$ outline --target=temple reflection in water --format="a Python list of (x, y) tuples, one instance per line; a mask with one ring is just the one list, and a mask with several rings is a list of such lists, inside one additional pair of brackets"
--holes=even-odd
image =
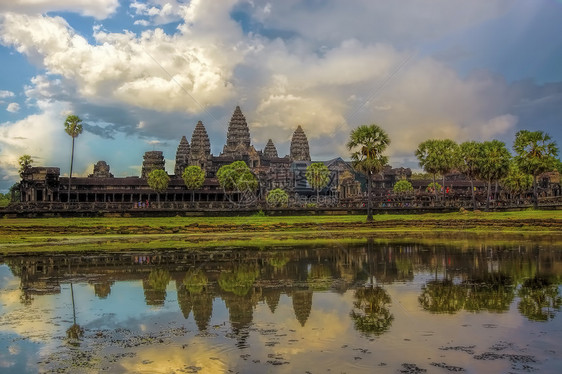
[(222, 300), (228, 310), (231, 327), (241, 344), (252, 322), (253, 312), (258, 303), (265, 303), (274, 315), (282, 294), (291, 298), (295, 317), (302, 327), (306, 324), (311, 312), (314, 293), (328, 291), (340, 293), (355, 289), (354, 307), (350, 314), (358, 330), (376, 335), (385, 332), (394, 320), (388, 308), (392, 301), (383, 286), (396, 282), (412, 282), (417, 273), (425, 275), (418, 299), (420, 308), (432, 313), (455, 313), (461, 310), (474, 311), (506, 312), (517, 296), (519, 312), (531, 320), (547, 320), (553, 317), (562, 303), (558, 289), (562, 272), (562, 255), (560, 251), (541, 249), (537, 246), (469, 248), (462, 250), (441, 245), (424, 245), (403, 243), (383, 244), (368, 241), (363, 246), (307, 247), (293, 249), (176, 251), (133, 252), (129, 253), (53, 254), (10, 256), (2, 259), (21, 280), (22, 303), (33, 303), (34, 296), (60, 293), (62, 284), (71, 282), (88, 282), (99, 299), (107, 298), (116, 281), (141, 281), (146, 305), (157, 308), (174, 297), (170, 293), (175, 292), (179, 309), (186, 319), (192, 314), (200, 332), (209, 329), (215, 300)]

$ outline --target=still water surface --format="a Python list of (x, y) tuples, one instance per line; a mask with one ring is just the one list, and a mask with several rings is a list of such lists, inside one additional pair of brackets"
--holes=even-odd
[(154, 252), (18, 255), (0, 257), (0, 373), (70, 372), (224, 373), (354, 373), (369, 372), (392, 373), (562, 373), (562, 324), (561, 307), (562, 248), (528, 245), (460, 247), (409, 243), (376, 244), (367, 240), (364, 245), (251, 250), (159, 251)]

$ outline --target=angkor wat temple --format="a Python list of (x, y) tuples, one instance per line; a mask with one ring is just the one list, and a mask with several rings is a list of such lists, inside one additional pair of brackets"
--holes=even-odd
[[(240, 160), (245, 162), (257, 178), (259, 186), (252, 204), (256, 207), (263, 201), (268, 191), (279, 187), (287, 192), (293, 201), (292, 207), (305, 206), (316, 194), (306, 180), (306, 168), (312, 163), (307, 136), (301, 126), (297, 127), (292, 136), (289, 155), (281, 157), (273, 141), (269, 139), (263, 150), (258, 150), (251, 143), (249, 127), (241, 109), (237, 106), (228, 124), (226, 142), (220, 155), (211, 154), (210, 139), (203, 123), (199, 121), (193, 129), (190, 143), (183, 135), (177, 148), (174, 171), (166, 191), (158, 195), (147, 183), (147, 176), (154, 169), (165, 169), (165, 159), (162, 151), (149, 151), (144, 154), (140, 176), (116, 177), (110, 173), (110, 166), (104, 161), (97, 161), (89, 177), (73, 177), (68, 194), (69, 179), (60, 175), (60, 167), (29, 167), (21, 175), (19, 209), (50, 209), (57, 206), (64, 211), (66, 203), (79, 203), (80, 209), (99, 210), (120, 210), (143, 207), (160, 198), (166, 208), (178, 210), (192, 208), (195, 201), (200, 209), (212, 208), (223, 209), (236, 200), (236, 196), (225, 191), (219, 185), (216, 174), (220, 167)], [(324, 199), (324, 206), (361, 208), (365, 201), (366, 180), (364, 175), (355, 171), (349, 163), (339, 157), (323, 162), (331, 172), (329, 184), (319, 193)], [(392, 203), (392, 188), (397, 181), (403, 179), (410, 180), (416, 192), (416, 206), (425, 206), (432, 198), (426, 189), (431, 180), (411, 180), (412, 173), (409, 168), (392, 168), (388, 166), (380, 173), (373, 176), (373, 198), (383, 208), (397, 205)], [(463, 200), (471, 195), (471, 182), (461, 173), (452, 173), (447, 176), (446, 192), (452, 191)], [(181, 176), (184, 168), (191, 165), (199, 165), (205, 172), (205, 181), (202, 188), (196, 191), (188, 190)], [(543, 197), (553, 196), (559, 199), (562, 194), (559, 174), (545, 173), (539, 180)], [(474, 185), (481, 201), (485, 199), (485, 183), (477, 180)], [(400, 198), (399, 207), (404, 203)], [(457, 205), (467, 205), (465, 201)]]
[[(163, 202), (191, 202), (191, 191), (187, 190), (181, 177), (183, 170), (189, 165), (199, 165), (205, 172), (206, 178), (202, 189), (195, 192), (195, 202), (219, 202), (225, 200), (225, 194), (215, 177), (216, 173), (221, 166), (240, 160), (244, 161), (258, 178), (259, 188), (257, 195), (262, 197), (271, 189), (282, 188), (290, 194), (298, 194), (302, 196), (312, 195), (313, 191), (306, 181), (305, 174), (307, 166), (312, 164), (307, 136), (301, 126), (297, 127), (292, 136), (289, 155), (281, 157), (271, 138), (263, 150), (258, 150), (251, 143), (250, 131), (246, 119), (238, 105), (228, 123), (226, 143), (219, 155), (212, 155), (209, 136), (203, 123), (199, 121), (194, 128), (190, 142), (183, 135), (177, 148), (175, 168), (168, 189), (160, 195)], [(73, 177), (71, 183), (70, 202), (95, 203), (133, 203), (156, 200), (156, 192), (149, 187), (146, 181), (148, 174), (155, 169), (165, 169), (165, 159), (162, 151), (147, 151), (143, 157), (141, 176), (117, 177), (111, 174), (109, 164), (105, 161), (98, 161), (94, 166), (93, 173), (86, 177)], [(30, 167), (22, 173), (22, 180), (20, 184), (21, 202), (39, 203), (44, 202), (68, 203), (68, 177), (60, 176), (60, 167)], [(329, 185), (322, 192), (323, 196), (329, 195), (335, 198), (347, 198), (361, 194), (362, 177), (356, 173), (349, 163), (338, 157), (324, 162), (332, 173)], [(388, 186), (392, 186), (395, 180), (411, 174), (409, 169), (394, 169), (388, 168), (382, 177)]]

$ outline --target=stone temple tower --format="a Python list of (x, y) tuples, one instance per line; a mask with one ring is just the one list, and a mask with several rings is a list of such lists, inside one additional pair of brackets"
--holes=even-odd
[(184, 170), (189, 164), (190, 150), (190, 146), (185, 136), (182, 136), (181, 140), (178, 146), (176, 154), (176, 161), (174, 173), (177, 176), (181, 177)]
[(264, 149), (263, 154), (264, 158), (270, 159), (277, 158), (278, 158), (278, 153), (276, 148), (274, 144), (271, 139), (269, 139)]
[(143, 157), (143, 161), (141, 177), (147, 179), (151, 171), (158, 169), (165, 170), (165, 162), (162, 151), (146, 151)]
[(210, 142), (209, 137), (203, 124), (200, 120), (196, 126), (193, 132), (191, 140), (191, 148), (189, 161), (189, 165), (194, 165), (199, 166), (203, 169), (205, 169), (207, 164), (208, 159), (211, 153), (210, 146)]
[(234, 156), (248, 153), (251, 143), (249, 128), (245, 118), (239, 106), (237, 106), (230, 120), (227, 133), (227, 142), (223, 149), (222, 155), (227, 156)]
[(291, 160), (296, 161), (311, 161), (309, 149), (309, 144), (306, 135), (300, 125), (299, 125), (293, 134), (290, 147), (290, 156)]

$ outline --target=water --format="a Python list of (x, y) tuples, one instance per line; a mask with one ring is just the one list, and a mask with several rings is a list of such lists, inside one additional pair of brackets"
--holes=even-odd
[(410, 243), (377, 244), (366, 241), (364, 245), (252, 250), (183, 251), (112, 253), (18, 255), (0, 257), (0, 373), (77, 372), (219, 373), (224, 372), (257, 373), (354, 373), (359, 372), (402, 373), (508, 373), (559, 373), (562, 369), (562, 326), (561, 307), (562, 248), (534, 245), (461, 247)]

